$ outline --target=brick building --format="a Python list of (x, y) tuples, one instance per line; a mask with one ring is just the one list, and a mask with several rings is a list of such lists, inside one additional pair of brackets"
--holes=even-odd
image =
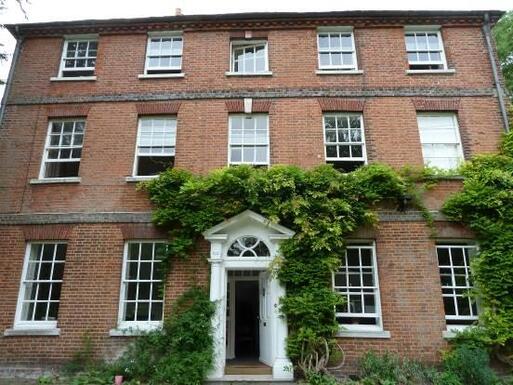
[[(264, 272), (279, 247), (279, 241), (293, 235), (287, 228), (271, 226), (257, 213), (245, 212), (206, 232), (197, 256), (176, 263), (166, 280), (164, 298), (158, 293), (163, 278), (157, 273), (165, 234), (151, 225), (151, 206), (135, 182), (149, 178), (171, 165), (200, 173), (233, 164), (292, 164), (307, 168), (329, 162), (343, 172), (369, 162), (381, 162), (396, 166), (430, 164), (449, 169), (475, 154), (495, 151), (506, 124), (502, 87), (489, 30), (502, 12), (368, 12), (238, 14), (9, 25), (8, 30), (19, 40), (2, 107), (0, 135), (0, 331), (0, 367), (11, 370), (61, 365), (80, 349), (82, 336), (88, 332), (100, 357), (114, 357), (139, 329), (157, 328), (173, 300), (194, 281), (210, 286), (212, 300), (219, 300), (215, 378), (225, 375), (225, 360), (251, 358), (266, 364), (274, 378), (290, 378), (283, 344), (288, 330), (274, 308), (283, 289)], [(334, 288), (348, 299), (348, 307), (337, 310), (341, 342), (348, 356), (345, 372), (354, 371), (357, 357), (366, 350), (389, 351), (427, 362), (436, 362), (453, 329), (466, 327), (476, 319), (479, 309), (463, 296), (468, 288), (468, 261), (475, 247), (471, 233), (460, 225), (446, 221), (438, 212), (444, 197), (458, 189), (462, 181), (455, 178), (444, 180), (424, 197), (436, 217), (437, 237), (432, 237), (419, 212), (382, 210), (377, 228), (359, 230), (344, 257), (345, 266), (334, 277)], [(199, 254), (211, 253), (209, 261)]]

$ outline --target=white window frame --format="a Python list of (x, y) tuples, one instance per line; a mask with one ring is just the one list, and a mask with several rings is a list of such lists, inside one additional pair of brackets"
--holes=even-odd
[[(166, 32), (152, 32), (148, 33), (145, 57), (145, 62), (144, 75), (152, 75), (156, 76), (159, 75), (164, 76), (170, 74), (182, 74), (183, 62), (184, 40), (182, 31), (168, 31)], [(179, 67), (160, 67), (150, 68), (149, 64), (150, 58), (150, 49), (151, 39), (158, 38), (176, 38), (180, 36), (182, 43), (182, 47), (180, 65)], [(163, 72), (154, 74), (150, 74), (147, 72), (153, 70), (160, 71), (167, 71)]]
[[(362, 113), (354, 112), (356, 113), (346, 112), (327, 112), (323, 113), (322, 128), (323, 132), (324, 144), (324, 153), (326, 162), (357, 162), (361, 161), (364, 165), (367, 164), (367, 156), (364, 121)], [(338, 128), (335, 129), (337, 136), (337, 142), (326, 142), (326, 117), (335, 117), (335, 119), (341, 116), (347, 117), (354, 116), (359, 116), (360, 120), (361, 132), (361, 142), (339, 142), (338, 137)], [(362, 157), (338, 157), (328, 157), (326, 147), (329, 145), (337, 146), (337, 155), (338, 153), (338, 146), (343, 145), (351, 146), (352, 145), (362, 145)], [(349, 133), (351, 129), (349, 126)], [(351, 139), (350, 134), (349, 135), (349, 139)]]
[[(354, 32), (352, 27), (331, 27), (329, 28), (319, 28), (316, 35), (317, 41), (317, 47), (318, 69), (321, 71), (339, 70), (346, 71), (358, 71), (358, 61), (356, 51), (356, 46), (355, 41)], [(350, 51), (341, 49), (336, 52), (347, 53), (352, 52), (353, 64), (351, 65), (344, 65), (341, 61), (341, 65), (321, 65), (321, 53), (331, 53), (334, 51), (330, 49), (321, 49), (320, 44), (320, 34), (350, 34), (352, 43), (352, 50)]]
[(140, 132), (142, 121), (155, 119), (162, 118), (173, 120), (175, 121), (175, 134), (174, 153), (173, 155), (165, 154), (157, 154), (147, 155), (143, 154), (142, 156), (162, 157), (174, 157), (176, 160), (176, 145), (177, 125), (178, 123), (176, 115), (153, 115), (149, 116), (140, 116), (138, 120), (135, 149), (134, 153), (135, 155), (133, 165), (132, 178), (143, 179), (149, 179), (157, 177), (159, 175), (138, 175), (137, 173), (139, 162), (139, 156), (141, 156), (139, 153)]
[[(359, 241), (353, 240), (347, 245), (346, 249), (371, 249), (372, 257), (374, 281), (375, 311), (372, 317), (367, 318), (377, 318), (379, 323), (375, 325), (345, 324), (340, 324), (339, 323), (342, 335), (345, 331), (354, 332), (379, 332), (383, 332), (383, 321), (381, 305), (381, 294), (379, 280), (379, 276), (376, 251), (376, 245), (374, 241), (370, 242), (365, 240)], [(348, 313), (336, 312), (336, 317), (362, 317), (366, 318), (364, 314), (367, 313)], [(335, 276), (339, 270), (332, 273), (332, 288), (337, 293), (341, 293), (336, 289), (340, 287), (335, 286)], [(383, 335), (383, 337), (389, 337), (389, 335)], [(344, 268), (342, 265), (340, 268)], [(363, 337), (366, 335), (360, 335)]]
[(455, 144), (453, 143), (422, 143), (421, 130), (418, 117), (422, 116), (439, 117), (445, 117), (449, 116), (452, 118), (454, 126), (456, 131), (456, 135), (458, 143), (457, 144), (457, 148), (459, 159), (459, 164), (465, 161), (465, 158), (463, 150), (463, 146), (461, 138), (460, 131), (457, 114), (452, 112), (437, 112), (433, 113), (427, 112), (417, 112), (417, 123), (422, 151), (423, 159), (425, 166), (430, 166), (426, 162), (423, 148), (424, 144), (432, 144), (430, 145), (437, 144)]
[[(79, 178), (80, 174), (80, 166), (82, 162), (82, 153), (85, 139), (85, 135), (87, 127), (87, 123), (85, 118), (76, 117), (78, 118), (74, 118), (54, 119), (49, 120), (47, 133), (44, 147), (42, 160), (40, 168), (39, 177), (40, 180), (66, 180), (75, 179)], [(49, 159), (48, 154), (49, 150), (54, 149), (61, 149), (61, 146), (50, 146), (52, 124), (56, 122), (64, 123), (67, 122), (84, 122), (84, 129), (82, 135), (83, 137), (81, 145), (71, 145), (65, 148), (71, 150), (81, 148), (81, 155), (77, 162), (79, 163), (79, 170), (78, 175), (70, 177), (45, 177), (46, 163), (72, 162), (72, 159), (76, 161), (77, 158), (59, 159)]]
[[(228, 166), (246, 164), (257, 166), (270, 166), (270, 136), (269, 117), (269, 113), (253, 113), (249, 114), (237, 113), (229, 114), (228, 121)], [(232, 144), (232, 117), (240, 117), (245, 118), (249, 116), (253, 117), (258, 116), (265, 116), (267, 125), (267, 140), (266, 144)], [(232, 146), (252, 146), (257, 147), (262, 146), (267, 146), (267, 158), (265, 162), (246, 162), (242, 161), (243, 158), (241, 153), (241, 162), (232, 162), (231, 157), (231, 150)]]
[[(229, 74), (240, 75), (256, 75), (269, 74), (269, 65), (268, 44), (268, 40), (235, 40), (230, 42), (230, 70)], [(235, 59), (234, 50), (243, 46), (252, 46), (254, 47), (264, 45), (265, 67), (263, 71), (248, 72), (244, 71), (235, 71)]]
[[(438, 274), (441, 280), (440, 270), (442, 267), (451, 269), (451, 279), (453, 284), (450, 286), (442, 286), (441, 281), (440, 284), (441, 285), (442, 301), (446, 296), (454, 299), (459, 296), (452, 294), (444, 294), (442, 289), (466, 289), (471, 290), (474, 286), (469, 284), (468, 279), (469, 276), (466, 272), (466, 286), (458, 286), (455, 284), (452, 260), (450, 265), (440, 265), (438, 254), (438, 248), (469, 248), (473, 249), (477, 252), (479, 247), (473, 243), (460, 243), (452, 242), (446, 243), (438, 242), (435, 247), (436, 252), (437, 264), (439, 270)], [(477, 314), (469, 316), (450, 315), (446, 315), (444, 310), (444, 316), (445, 320), (454, 321), (478, 321), (480, 309), (478, 304), (476, 301)], [(468, 324), (452, 324), (446, 323), (447, 332), (463, 330), (473, 326)], [(466, 265), (466, 258), (464, 258), (464, 268), (469, 271), (471, 267)], [(455, 309), (458, 313), (458, 307), (456, 302), (455, 305)], [(470, 306), (471, 314), (473, 311), (472, 306)]]
[[(96, 67), (98, 56), (99, 40), (99, 36), (95, 34), (90, 35), (69, 35), (64, 37), (64, 42), (62, 50), (61, 57), (58, 74), (58, 79), (65, 79), (86, 78), (90, 78), (95, 76), (96, 72)], [(71, 42), (97, 41), (97, 55), (95, 58), (95, 67), (82, 67), (76, 71), (93, 71), (93, 75), (74, 76), (70, 76), (64, 77), (63, 74), (66, 69), (65, 64), (66, 55), (68, 44)]]
[[(64, 244), (68, 245), (66, 241), (30, 241), (32, 242), (27, 242), (21, 278), (16, 311), (15, 316), (14, 329), (30, 330), (43, 329), (45, 330), (50, 329), (56, 329), (58, 320), (46, 321), (36, 321), (34, 320), (30, 321), (22, 320), (21, 317), (23, 309), (23, 305), (26, 289), (25, 285), (32, 245), (36, 244), (40, 244), (44, 245), (48, 244), (53, 245)], [(61, 280), (48, 280), (49, 282), (56, 283), (63, 283), (63, 279)], [(55, 259), (55, 254), (58, 247), (55, 247), (53, 259)], [(62, 263), (66, 264), (66, 258)], [(54, 266), (52, 266), (52, 275)], [(59, 303), (61, 300), (59, 297)]]
[[(414, 65), (441, 65), (443, 68), (435, 69), (420, 69), (410, 68), (410, 71), (427, 71), (425, 72), (434, 71), (444, 71), (448, 70), (448, 68), (445, 51), (443, 39), (442, 40), (441, 27), (439, 26), (405, 26), (404, 31), (404, 38), (406, 54), (407, 54), (408, 66)], [(436, 62), (435, 61), (411, 62), (408, 57), (408, 52), (419, 52), (419, 50), (412, 51), (408, 51), (406, 40), (406, 34), (412, 34), (421, 33), (436, 33), (438, 37), (440, 48), (439, 53), (440, 51), (441, 60)], [(426, 51), (432, 52), (428, 48)]]
[[(117, 330), (124, 331), (131, 331), (135, 333), (138, 331), (149, 331), (157, 329), (162, 326), (164, 317), (165, 294), (163, 294), (162, 303), (162, 320), (158, 321), (136, 321), (138, 320), (130, 321), (125, 321), (124, 318), (126, 299), (127, 283), (126, 276), (128, 264), (128, 257), (129, 245), (134, 243), (141, 244), (145, 243), (154, 244), (159, 243), (166, 244), (166, 241), (161, 239), (134, 239), (130, 240), (126, 240), (124, 244), (123, 255), (123, 260), (120, 290), (118, 316)], [(165, 286), (165, 276), (161, 281), (163, 286)], [(154, 280), (150, 280), (153, 282), (158, 282)], [(137, 280), (138, 283), (142, 281)], [(137, 317), (137, 312), (135, 314)]]

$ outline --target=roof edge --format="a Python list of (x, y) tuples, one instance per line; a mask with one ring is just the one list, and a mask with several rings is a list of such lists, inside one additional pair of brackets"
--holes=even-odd
[(6, 29), (15, 37), (23, 36), (32, 32), (57, 30), (63, 28), (103, 28), (115, 26), (126, 26), (132, 24), (171, 23), (194, 23), (237, 22), (245, 22), (261, 20), (275, 21), (284, 20), (294, 20), (298, 21), (312, 19), (353, 17), (358, 18), (382, 18), (413, 17), (418, 18), (441, 17), (456, 18), (460, 17), (475, 18), (484, 18), (484, 14), (489, 14), (492, 22), (497, 21), (505, 12), (500, 10), (451, 11), (441, 10), (421, 10), (417, 11), (391, 10), (382, 11), (376, 10), (357, 10), (353, 11), (293, 12), (259, 12), (191, 15), (167, 16), (158, 16), (139, 18), (88, 19), (84, 20), (9, 24), (5, 25)]

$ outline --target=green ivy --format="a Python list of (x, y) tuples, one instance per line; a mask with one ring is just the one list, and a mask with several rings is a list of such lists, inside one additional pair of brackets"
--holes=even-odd
[(274, 166), (268, 169), (240, 166), (221, 169), (204, 176), (194, 175), (181, 169), (171, 169), (144, 185), (154, 206), (154, 221), (157, 225), (168, 229), (170, 234), (170, 257), (187, 257), (193, 250), (195, 243), (203, 231), (247, 209), (260, 213), (271, 220), (295, 231), (295, 236), (281, 244), (281, 257), (274, 267), (276, 275), (286, 289), (286, 294), (282, 301), (281, 311), (287, 318), (289, 328), (288, 354), (291, 359), (297, 361), (305, 343), (323, 338), (331, 343), (338, 328), (334, 313), (335, 307), (341, 304), (341, 297), (332, 291), (331, 284), (332, 272), (338, 268), (345, 250), (346, 238), (361, 226), (376, 223), (377, 217), (374, 208), (377, 204), (387, 201), (397, 207), (411, 189), (411, 183), (388, 166), (375, 164), (362, 167), (351, 173), (343, 174), (326, 165), (309, 170), (304, 170), (294, 166)]
[(449, 218), (466, 223), (476, 234), (480, 250), (471, 263), (476, 296), (478, 296), (482, 310), (480, 317), (480, 338), (490, 344), (502, 347), (501, 352), (509, 363), (513, 365), (513, 132), (505, 136), (500, 154), (477, 156), (463, 166), (461, 172), (465, 178), (462, 191), (455, 194), (446, 202), (443, 211)]

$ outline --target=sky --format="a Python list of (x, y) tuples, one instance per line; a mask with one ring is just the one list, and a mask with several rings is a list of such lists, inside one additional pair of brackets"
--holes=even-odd
[[(89, 19), (101, 19), (174, 15), (176, 7), (181, 9), (184, 15), (222, 13), (252, 12), (293, 11), (297, 12), (316, 11), (371, 10), (475, 10), (489, 9), (508, 10), (513, 9), (513, 0), (416, 0), (359, 0), (355, 1), (329, 0), (261, 0), (255, 1), (233, 0), (146, 0), (140, 1), (126, 0), (31, 0), (24, 4), (26, 15), (20, 10), (16, 0), (6, 0), (7, 9), (0, 11), (0, 24)], [(0, 32), (0, 41), (9, 57), (9, 61), (0, 63), (0, 79), (6, 79), (9, 71), (11, 57), (14, 50), (15, 39), (3, 28)], [(4, 90), (0, 89), (0, 95)]]

